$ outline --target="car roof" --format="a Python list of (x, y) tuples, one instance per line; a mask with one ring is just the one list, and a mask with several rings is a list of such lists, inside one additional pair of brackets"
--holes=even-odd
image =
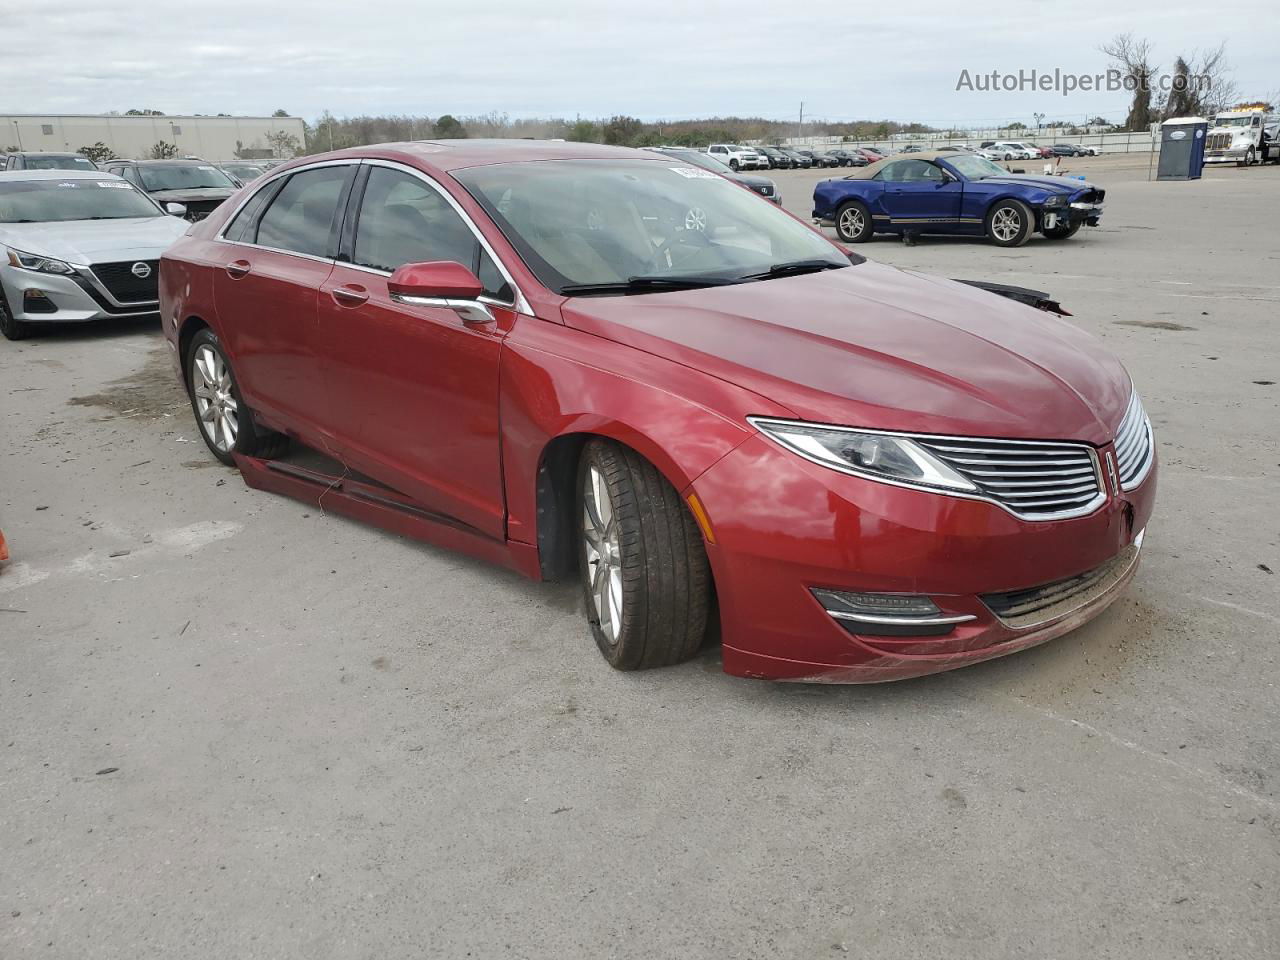
[(115, 175), (99, 170), (75, 170), (62, 169), (58, 170), (23, 170), (0, 172), (0, 180), (13, 181), (54, 180), (87, 179), (87, 180), (122, 179)]
[(31, 157), (54, 156), (61, 157), (65, 156), (74, 157), (81, 157), (85, 159), (90, 159), (80, 154), (69, 150), (67, 151), (13, 151), (8, 155), (24, 156)]
[(372, 158), (398, 160), (437, 172), (447, 172), (471, 167), (504, 163), (557, 160), (626, 159), (658, 160), (657, 156), (651, 151), (589, 143), (511, 139), (463, 139), (402, 142), (377, 144), (296, 158), (272, 171), (279, 172), (292, 167), (324, 160)]
[(885, 158), (860, 168), (854, 168), (854, 172), (848, 175), (845, 179), (871, 179), (888, 164), (905, 160), (920, 161), (928, 161), (936, 159), (954, 159), (956, 155), (954, 151), (929, 150), (925, 151), (913, 152), (906, 156), (898, 155)]

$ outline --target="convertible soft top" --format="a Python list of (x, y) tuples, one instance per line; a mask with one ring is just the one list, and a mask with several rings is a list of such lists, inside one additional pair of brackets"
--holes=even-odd
[(908, 154), (892, 155), (863, 167), (855, 168), (844, 179), (872, 179), (888, 163), (901, 159), (925, 160), (944, 159), (957, 156), (954, 151), (922, 151)]

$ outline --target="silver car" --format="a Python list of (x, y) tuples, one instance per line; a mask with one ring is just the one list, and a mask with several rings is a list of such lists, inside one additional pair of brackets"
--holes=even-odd
[(157, 314), (159, 255), (189, 228), (182, 204), (168, 204), (166, 210), (122, 178), (98, 171), (28, 170), (0, 173), (0, 333), (14, 341), (33, 333), (33, 324), (89, 321), (104, 318)]

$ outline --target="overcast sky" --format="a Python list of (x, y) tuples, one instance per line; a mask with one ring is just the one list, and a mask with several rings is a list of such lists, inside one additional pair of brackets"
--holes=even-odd
[(1280, 89), (1280, 21), (1271, 2), (1236, 0), (1170, 5), (1164, 0), (962, 3), (927, 0), (887, 5), (821, 0), (596, 4), (573, 0), (452, 2), (395, 0), (373, 2), (190, 0), (49, 0), (39, 3), (0, 2), (0, 112), (92, 113), (148, 107), (171, 113), (264, 114), (280, 107), (311, 120), (327, 109), (336, 114), (480, 114), (496, 111), (515, 116), (601, 117), (623, 112), (646, 120), (731, 115), (794, 119), (803, 100), (808, 118), (883, 118), (936, 122), (1024, 119), (1039, 110), (1051, 118), (1124, 117), (1126, 93), (957, 92), (959, 75), (1036, 69), (1093, 75), (1108, 66), (1096, 45), (1126, 29), (1152, 39), (1159, 64), (1169, 66), (1175, 55), (1224, 41), (1242, 94), (1258, 98)]

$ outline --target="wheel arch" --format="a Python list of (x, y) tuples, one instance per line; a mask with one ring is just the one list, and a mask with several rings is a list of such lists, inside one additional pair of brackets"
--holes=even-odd
[(184, 386), (189, 386), (186, 358), (192, 340), (201, 329), (213, 329), (209, 323), (198, 315), (190, 315), (181, 322), (177, 334), (178, 363)]
[[(660, 443), (644, 432), (617, 422), (600, 422), (587, 429), (574, 429), (549, 438), (538, 454), (534, 490), (536, 541), (543, 580), (561, 580), (575, 573), (578, 561), (575, 536), (578, 469), (583, 450), (590, 441), (597, 439), (609, 440), (634, 452), (648, 461), (682, 498), (696, 476), (673, 459)], [(704, 472), (703, 466), (696, 474)]]

